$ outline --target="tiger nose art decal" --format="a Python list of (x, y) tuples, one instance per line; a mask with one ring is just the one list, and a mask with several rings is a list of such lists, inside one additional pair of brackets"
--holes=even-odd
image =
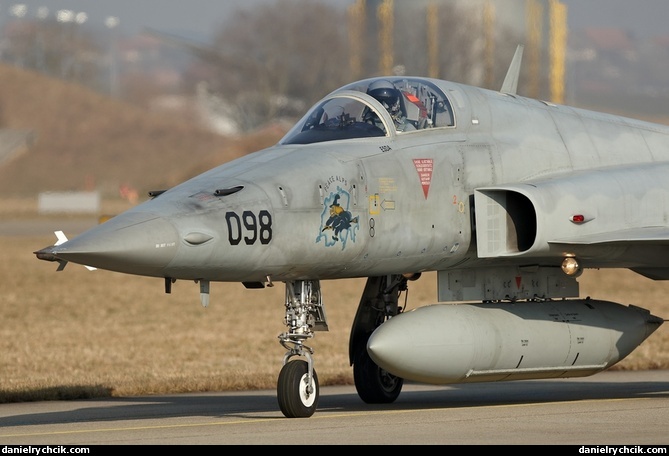
[(316, 239), (317, 243), (323, 241), (326, 247), (331, 247), (340, 242), (342, 250), (345, 248), (348, 241), (355, 242), (357, 232), (359, 228), (358, 220), (357, 216), (353, 217), (352, 213), (348, 210), (350, 203), (350, 193), (338, 186), (336, 190), (324, 199), (324, 206), (321, 216), (321, 221), (319, 233)]

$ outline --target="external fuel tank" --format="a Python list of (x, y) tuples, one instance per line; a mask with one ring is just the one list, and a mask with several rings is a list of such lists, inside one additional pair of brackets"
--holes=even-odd
[(639, 307), (588, 299), (534, 302), (465, 304), (437, 304), (423, 307), (395, 316), (382, 325), (371, 335), (367, 346), (370, 356), (378, 366), (399, 377), (409, 380), (432, 384), (438, 384), (588, 376), (606, 369), (626, 357), (663, 323), (662, 319)]

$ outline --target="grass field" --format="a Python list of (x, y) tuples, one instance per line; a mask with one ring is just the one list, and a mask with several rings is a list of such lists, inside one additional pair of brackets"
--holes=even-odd
[[(284, 352), (277, 337), (283, 330), (284, 284), (262, 290), (247, 290), (240, 284), (212, 283), (210, 307), (204, 309), (199, 302), (199, 287), (190, 281), (175, 282), (171, 295), (164, 293), (162, 280), (125, 275), (104, 271), (91, 271), (71, 263), (62, 272), (56, 272), (56, 264), (37, 260), (32, 252), (53, 243), (53, 236), (0, 237), (0, 247), (3, 257), (0, 267), (0, 402), (149, 394), (275, 388)], [(348, 361), (348, 337), (365, 279), (323, 282), (322, 287), (330, 331), (317, 333), (310, 345), (315, 349), (315, 365), (322, 385), (353, 384), (352, 369)], [(582, 295), (645, 307), (662, 318), (669, 318), (668, 282), (655, 282), (625, 270), (619, 271), (586, 271), (580, 279)], [(663, 325), (631, 355), (612, 369), (669, 369), (669, 325)], [(436, 274), (428, 273), (416, 282), (409, 282), (408, 309), (436, 301)]]

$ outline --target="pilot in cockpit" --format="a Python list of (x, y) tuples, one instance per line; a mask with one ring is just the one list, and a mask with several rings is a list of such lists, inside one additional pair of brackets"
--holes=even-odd
[(373, 82), (368, 88), (366, 93), (379, 101), (389, 113), (393, 120), (397, 131), (404, 131), (415, 130), (415, 126), (409, 121), (403, 111), (402, 107), (403, 95), (389, 80), (380, 80)]

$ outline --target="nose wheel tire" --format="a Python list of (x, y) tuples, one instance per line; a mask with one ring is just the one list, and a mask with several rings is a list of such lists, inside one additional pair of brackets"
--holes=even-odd
[(319, 387), (317, 374), (314, 369), (311, 378), (309, 375), (308, 362), (301, 360), (293, 360), (285, 364), (280, 372), (277, 385), (277, 395), (279, 406), (283, 414), (289, 418), (304, 418), (312, 416), (317, 408), (319, 396)]

